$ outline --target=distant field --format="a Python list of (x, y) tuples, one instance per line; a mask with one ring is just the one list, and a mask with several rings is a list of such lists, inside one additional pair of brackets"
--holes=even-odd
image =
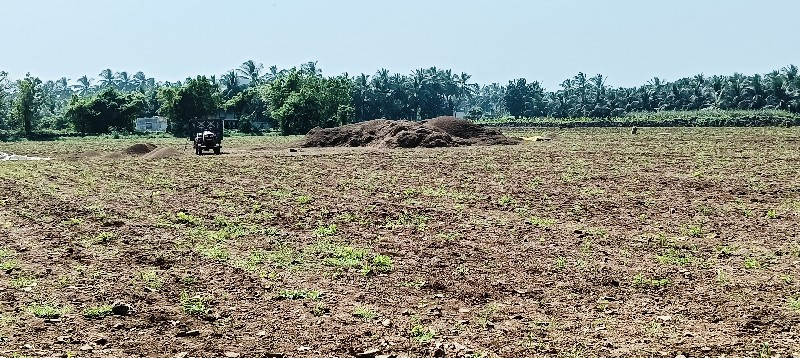
[[(547, 129), (547, 141), (508, 146), (402, 150), (318, 149), (286, 150), (297, 137), (229, 137), (223, 155), (196, 157), (181, 138), (74, 138), (55, 141), (0, 143), (1, 152), (54, 157), (46, 162), (0, 162), (0, 282), (0, 356), (224, 356), (259, 357), (332, 356), (563, 357), (648, 356), (790, 356), (800, 354), (800, 128), (642, 128), (636, 136), (624, 128)], [(151, 161), (132, 156), (113, 160), (85, 158), (88, 151), (115, 152), (142, 141), (179, 150), (179, 156)], [(527, 130), (508, 133), (528, 137), (545, 133)]]
[(526, 127), (611, 127), (631, 126), (652, 127), (750, 127), (773, 126), (795, 126), (800, 125), (800, 115), (784, 111), (772, 110), (760, 110), (756, 111), (738, 110), (725, 111), (719, 110), (702, 110), (700, 111), (669, 111), (633, 113), (622, 117), (600, 118), (581, 117), (577, 118), (553, 118), (549, 117), (525, 118), (503, 117), (505, 118), (479, 120), (475, 122), (486, 125), (505, 127), (515, 126)]

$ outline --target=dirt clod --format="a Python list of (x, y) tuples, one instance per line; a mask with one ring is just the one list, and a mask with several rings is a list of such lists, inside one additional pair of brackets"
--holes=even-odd
[(129, 314), (131, 310), (131, 307), (127, 304), (123, 302), (115, 302), (112, 306), (111, 310), (114, 315), (117, 315), (124, 316)]
[(380, 119), (333, 128), (313, 128), (299, 145), (303, 147), (364, 147), (387, 148), (419, 148), (450, 147), (476, 145), (499, 145), (518, 144), (519, 140), (506, 137), (497, 130), (484, 128), (468, 121), (450, 117), (439, 117), (434, 119), (417, 122), (402, 120), (390, 120)]

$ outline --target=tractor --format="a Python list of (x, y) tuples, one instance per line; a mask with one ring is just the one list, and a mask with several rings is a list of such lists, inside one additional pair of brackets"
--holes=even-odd
[(193, 147), (197, 155), (202, 155), (204, 151), (213, 150), (214, 154), (219, 155), (221, 151), (221, 144), (223, 137), (223, 121), (219, 119), (196, 119), (191, 121), (190, 120), (188, 127), (189, 140), (193, 142)]

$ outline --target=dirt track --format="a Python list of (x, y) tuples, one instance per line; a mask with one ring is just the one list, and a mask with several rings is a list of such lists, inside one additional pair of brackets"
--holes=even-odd
[[(366, 352), (394, 356), (464, 356), (483, 353), (504, 357), (553, 356), (755, 356), (766, 351), (786, 357), (800, 352), (800, 310), (791, 303), (800, 298), (800, 197), (797, 130), (673, 130), (669, 136), (654, 133), (631, 136), (615, 131), (567, 131), (553, 140), (517, 146), (403, 150), (346, 149), (286, 151), (287, 144), (254, 150), (259, 144), (230, 145), (223, 156), (183, 155), (166, 159), (66, 160), (4, 164), (0, 174), (0, 190), (7, 193), (0, 211), (0, 264), (15, 262), (14, 268), (0, 272), (0, 355), (54, 356), (74, 351), (79, 357), (182, 356), (189, 357), (250, 356), (350, 356)], [(134, 308), (130, 316), (84, 317), (85, 309), (110, 305), (119, 300)], [(66, 309), (56, 321), (35, 316), (31, 311), (40, 302)], [(377, 255), (390, 257), (390, 267), (378, 265)], [(36, 148), (21, 148), (16, 152), (37, 153)]]

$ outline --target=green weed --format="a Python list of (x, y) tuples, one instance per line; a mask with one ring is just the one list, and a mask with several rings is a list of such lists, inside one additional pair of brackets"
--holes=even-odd
[(30, 313), (39, 318), (58, 318), (64, 314), (68, 313), (69, 309), (66, 307), (62, 307), (55, 303), (46, 302), (29, 305), (27, 309)]
[(364, 320), (371, 320), (377, 317), (377, 314), (373, 311), (367, 307), (363, 306), (358, 306), (354, 309), (353, 314), (353, 316), (358, 317)]
[(191, 315), (203, 315), (209, 313), (210, 309), (208, 303), (208, 298), (204, 296), (198, 295), (190, 296), (187, 292), (182, 292), (180, 296), (179, 301), (181, 307), (184, 313)]
[(419, 324), (416, 324), (411, 328), (410, 333), (411, 338), (416, 341), (422, 344), (429, 343), (435, 336), (435, 331), (432, 329)]
[(83, 310), (82, 313), (83, 316), (89, 319), (98, 319), (112, 314), (112, 305), (103, 305), (96, 307), (90, 307)]

